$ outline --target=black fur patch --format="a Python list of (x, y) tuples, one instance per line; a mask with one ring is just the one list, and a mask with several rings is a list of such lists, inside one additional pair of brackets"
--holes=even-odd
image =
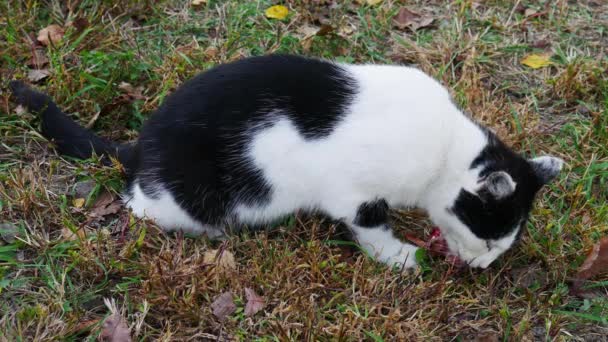
[(514, 193), (499, 200), (481, 190), (478, 196), (462, 189), (453, 207), (448, 210), (453, 213), (478, 237), (484, 239), (497, 239), (507, 235), (512, 232), (519, 222), (523, 222), (523, 227), (529, 215), (535, 195), (542, 185), (528, 161), (510, 149), (493, 134), (487, 131), (489, 141), (487, 146), (482, 150), (480, 154), (471, 164), (471, 168), (484, 167), (479, 176), (484, 177), (495, 171), (506, 171), (517, 185)]
[(388, 219), (389, 209), (387, 202), (383, 199), (375, 199), (377, 200), (362, 203), (359, 207), (357, 213), (354, 223), (359, 226), (364, 227), (377, 227), (383, 224), (387, 223)]
[(287, 117), (307, 140), (327, 136), (341, 119), (356, 90), (357, 84), (340, 66), (324, 61), (293, 56), (273, 55), (245, 59), (232, 63), (218, 66), (191, 79), (170, 95), (143, 127), (139, 142), (139, 171), (137, 176), (141, 181), (144, 191), (154, 192), (155, 183), (165, 185), (181, 206), (202, 223), (216, 224), (221, 222), (235, 205), (244, 204), (253, 206), (266, 204), (270, 199), (273, 187), (266, 182), (262, 174), (245, 155), (251, 134), (277, 120), (276, 116)]

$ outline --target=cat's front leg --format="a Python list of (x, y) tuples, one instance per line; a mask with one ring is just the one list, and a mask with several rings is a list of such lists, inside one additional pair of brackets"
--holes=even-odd
[(367, 252), (378, 260), (390, 266), (403, 266), (406, 268), (412, 268), (417, 266), (415, 255), (417, 247), (402, 242), (396, 238), (390, 228), (386, 225), (382, 225), (374, 227), (363, 227), (355, 225), (348, 225), (354, 234), (359, 243)]
[(388, 224), (389, 212), (389, 208), (387, 202), (382, 199), (376, 199), (371, 201), (360, 203), (356, 209), (354, 217), (347, 218), (347, 224), (359, 243), (367, 252), (378, 260), (390, 266), (396, 265), (408, 268), (416, 267), (415, 255), (417, 247), (402, 242), (395, 237)]

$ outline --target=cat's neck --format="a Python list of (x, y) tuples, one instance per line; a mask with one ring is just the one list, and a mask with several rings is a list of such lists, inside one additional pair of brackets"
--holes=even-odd
[(470, 189), (475, 188), (477, 180), (476, 172), (470, 168), (473, 161), (480, 153), (487, 143), (487, 137), (485, 132), (478, 125), (462, 114), (454, 116), (454, 120), (448, 124), (451, 126), (446, 128), (451, 132), (451, 138), (446, 141), (445, 152), (440, 169), (438, 170), (434, 181), (430, 184), (425, 197), (420, 204), (427, 210), (433, 206), (449, 203), (451, 198), (455, 197), (462, 187)]

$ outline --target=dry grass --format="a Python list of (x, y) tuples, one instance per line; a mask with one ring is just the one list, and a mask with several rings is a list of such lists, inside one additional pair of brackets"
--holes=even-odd
[[(126, 1), (116, 4), (93, 1), (7, 1), (0, 4), (1, 87), (10, 79), (26, 77), (35, 49), (48, 59), (49, 77), (38, 84), (69, 112), (107, 136), (124, 140), (134, 138), (143, 119), (178, 85), (197, 72), (231, 59), (273, 52), (292, 52), (353, 62), (412, 63), (435, 76), (452, 89), (455, 100), (468, 112), (497, 131), (507, 141), (525, 154), (554, 153), (569, 163), (560, 180), (542, 193), (522, 243), (486, 270), (453, 271), (439, 260), (426, 259), (416, 273), (389, 270), (366, 257), (344, 239), (337, 224), (317, 217), (297, 216), (264, 232), (245, 232), (222, 242), (163, 233), (149, 223), (136, 220), (125, 211), (90, 220), (91, 204), (102, 191), (121, 191), (119, 170), (99, 167), (94, 161), (65, 160), (57, 156), (36, 131), (36, 118), (13, 107), (6, 92), (0, 93), (0, 224), (0, 332), (0, 340), (94, 340), (100, 333), (102, 320), (110, 314), (102, 299), (113, 298), (124, 312), (134, 338), (142, 340), (449, 340), (606, 340), (608, 316), (607, 277), (599, 277), (589, 284), (596, 293), (586, 300), (569, 294), (569, 279), (583, 260), (587, 249), (608, 231), (608, 95), (607, 56), (608, 5), (601, 1), (458, 1), (407, 1), (408, 8), (435, 17), (434, 26), (413, 32), (396, 30), (390, 23), (402, 2), (385, 0), (374, 6), (347, 1), (287, 0), (291, 13), (286, 21), (267, 20), (262, 13), (273, 1), (210, 1), (196, 9), (186, 1)], [(63, 42), (47, 48), (32, 44), (39, 29), (54, 23), (68, 28)], [(210, 305), (218, 294), (232, 291), (238, 310), (223, 322), (214, 317)], [(424, 234), (428, 224), (418, 213), (394, 213), (398, 231)], [(236, 267), (222, 270), (205, 260), (204, 252), (218, 248), (235, 254)], [(245, 288), (251, 288), (266, 299), (266, 308), (252, 317), (244, 316)], [(518, 62), (529, 53), (551, 53), (553, 66), (533, 71)], [(141, 96), (129, 96), (117, 87), (123, 81), (142, 88)], [(330, 33), (307, 38), (308, 26), (332, 25)], [(83, 194), (76, 195), (74, 186), (95, 185)], [(78, 208), (73, 200), (80, 196), (88, 197), (84, 208)], [(78, 29), (67, 24), (78, 20), (89, 23)]]

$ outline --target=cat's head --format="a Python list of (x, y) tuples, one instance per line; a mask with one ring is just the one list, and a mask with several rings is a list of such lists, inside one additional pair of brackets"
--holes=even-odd
[(468, 172), (459, 189), (455, 189), (454, 194), (449, 201), (429, 212), (433, 221), (438, 224), (451, 252), (473, 267), (486, 268), (500, 255), (512, 246), (525, 227), (536, 193), (546, 184), (558, 175), (564, 162), (559, 158), (548, 156), (526, 159), (512, 151), (491, 133), (487, 132), (488, 144), (473, 161)]

